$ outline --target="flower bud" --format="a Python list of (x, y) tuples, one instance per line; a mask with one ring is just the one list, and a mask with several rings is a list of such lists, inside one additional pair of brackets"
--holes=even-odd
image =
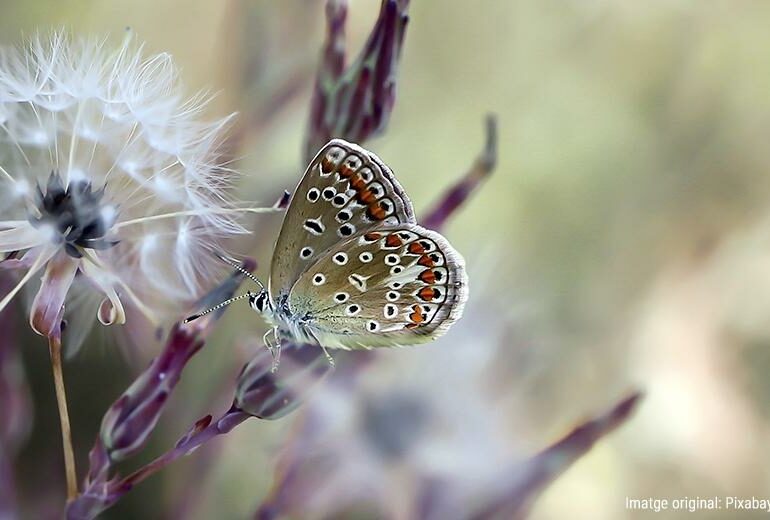
[(203, 346), (203, 341), (179, 326), (175, 326), (163, 351), (140, 376), (110, 408), (103, 419), (99, 436), (112, 462), (123, 460), (137, 452), (146, 442), (149, 436), (154, 429), (169, 395), (179, 380), (182, 371), (187, 362)]
[(238, 379), (234, 406), (255, 417), (272, 420), (283, 417), (298, 407), (312, 387), (323, 378), (332, 369), (321, 348), (316, 345), (285, 343), (281, 351), (281, 361), (277, 371), (272, 371), (273, 359), (267, 348), (260, 352), (244, 367)]
[(326, 11), (327, 23), (327, 35), (316, 77), (316, 83), (311, 104), (306, 144), (306, 160), (310, 160), (317, 150), (332, 137), (340, 137), (360, 143), (384, 131), (392, 111), (395, 99), (395, 80), (408, 19), (408, 0), (383, 0), (379, 16), (360, 55), (345, 70), (344, 24), (347, 12), (346, 2), (328, 2)]

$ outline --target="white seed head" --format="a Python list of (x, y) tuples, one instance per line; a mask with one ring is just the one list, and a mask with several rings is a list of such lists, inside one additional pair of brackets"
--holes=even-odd
[(230, 117), (210, 122), (201, 119), (208, 97), (202, 94), (185, 98), (171, 56), (165, 53), (146, 57), (130, 35), (115, 49), (102, 40), (75, 39), (56, 33), (31, 39), (25, 46), (0, 50), (0, 253), (31, 250), (25, 266), (34, 267), (33, 258), (56, 247), (75, 261), (91, 265), (79, 271), (96, 278), (96, 287), (106, 286), (154, 314), (165, 308), (179, 313), (180, 301), (194, 300), (213, 275), (210, 253), (224, 236), (244, 231), (235, 218), (238, 213), (228, 192), (237, 175), (222, 164), (218, 152)]

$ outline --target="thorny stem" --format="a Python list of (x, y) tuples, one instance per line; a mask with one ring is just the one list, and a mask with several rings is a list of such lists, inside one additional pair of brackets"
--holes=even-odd
[(75, 499), (78, 493), (75, 462), (71, 434), (71, 430), (67, 405), (65, 388), (63, 376), (61, 350), (61, 338), (58, 336), (49, 337), (49, 345), (56, 396), (61, 426), (61, 430), (67, 490), (67, 500)]

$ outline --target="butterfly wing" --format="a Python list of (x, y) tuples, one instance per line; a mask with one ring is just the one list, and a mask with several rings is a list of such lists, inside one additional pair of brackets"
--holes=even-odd
[(443, 334), (461, 315), (467, 296), (467, 280), (463, 259), (441, 235), (415, 224), (380, 226), (334, 245), (301, 275), (289, 294), (289, 304), (294, 314), (311, 317), (311, 332), (323, 346), (348, 349), (408, 345), (429, 341)]
[(334, 139), (324, 146), (310, 163), (291, 200), (277, 241), (271, 267), (270, 293), (275, 302), (285, 297), (303, 272), (316, 261), (331, 246), (383, 224), (393, 225), (414, 223), (414, 212), (410, 201), (391, 171), (376, 155), (356, 145), (340, 139)]

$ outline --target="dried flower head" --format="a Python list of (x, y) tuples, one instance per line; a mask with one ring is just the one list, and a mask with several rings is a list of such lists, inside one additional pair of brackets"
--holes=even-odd
[(125, 322), (124, 303), (129, 303), (156, 321), (166, 312), (181, 313), (179, 302), (189, 302), (199, 295), (201, 284), (211, 277), (208, 254), (222, 237), (243, 231), (234, 218), (237, 213), (226, 192), (236, 175), (222, 164), (217, 153), (228, 118), (208, 123), (199, 120), (207, 99), (203, 94), (187, 99), (182, 95), (174, 63), (166, 53), (143, 58), (142, 47), (133, 43), (130, 33), (116, 50), (107, 49), (104, 41), (72, 39), (60, 34), (32, 39), (25, 47), (0, 50), (0, 251), (5, 257), (0, 266), (26, 270), (16, 286), (0, 302), (1, 311), (26, 283), (42, 272), (42, 284), (33, 301), (30, 318), (31, 326), (42, 335), (53, 335), (60, 327), (65, 299), (74, 282), (86, 281), (104, 297), (96, 315), (103, 324)]

